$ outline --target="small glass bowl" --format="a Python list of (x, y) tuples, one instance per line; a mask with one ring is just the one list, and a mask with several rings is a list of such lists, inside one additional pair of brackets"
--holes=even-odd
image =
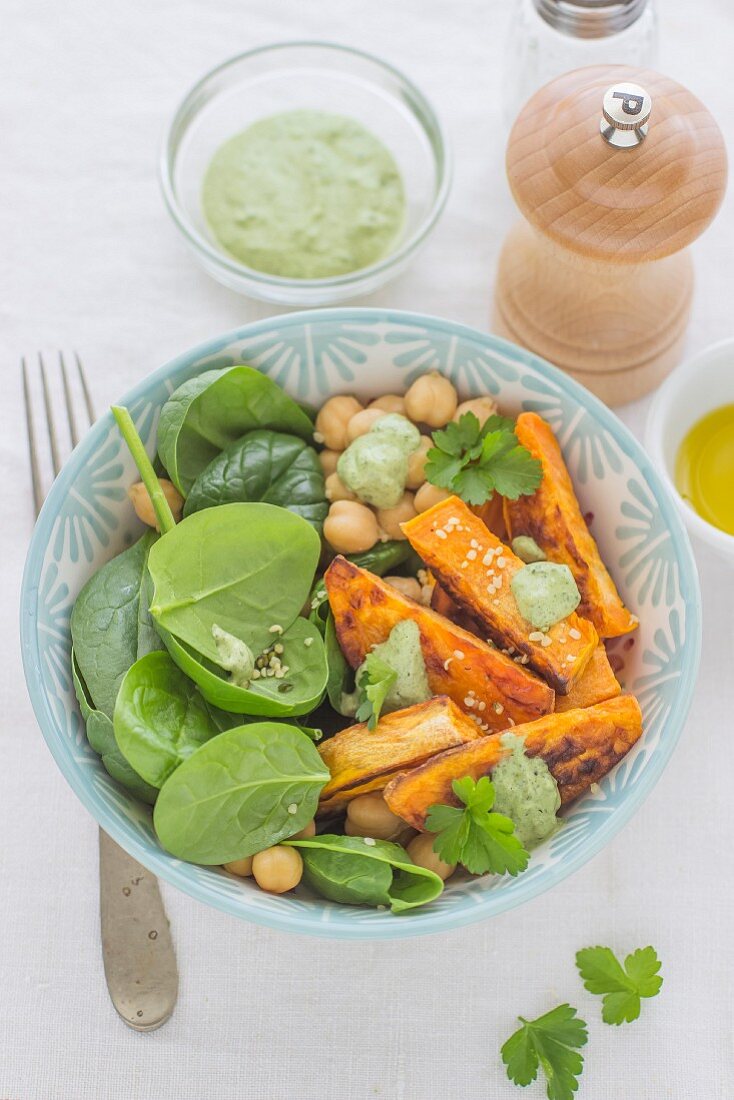
[[(451, 181), (451, 164), (445, 136), (434, 110), (419, 89), (396, 69), (364, 51), (325, 42), (287, 42), (256, 48), (224, 62), (200, 80), (186, 96), (174, 114), (165, 139), (160, 166), (163, 194), (170, 214), (197, 259), (211, 276), (230, 288), (248, 296), (287, 306), (320, 306), (371, 292), (404, 270), (427, 239), (446, 203)], [(406, 217), (403, 232), (394, 250), (378, 262), (348, 274), (319, 279), (299, 279), (274, 276), (246, 266), (221, 248), (208, 228), (201, 207), (202, 180), (214, 153), (222, 143), (266, 115), (303, 108), (336, 112), (354, 118), (375, 134), (390, 150), (402, 175), (406, 198)]]

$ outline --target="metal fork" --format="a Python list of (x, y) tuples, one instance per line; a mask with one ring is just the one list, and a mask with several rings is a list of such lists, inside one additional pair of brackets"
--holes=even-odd
[[(165, 1023), (174, 1011), (178, 990), (178, 972), (171, 934), (157, 879), (122, 849), (100, 827), (99, 836), (100, 909), (102, 951), (106, 981), (113, 1005), (124, 1022), (135, 1031), (151, 1031)], [(48, 437), (50, 467), (56, 477), (64, 459), (64, 442), (76, 446), (82, 434), (95, 420), (90, 393), (78, 354), (73, 356), (78, 385), (73, 385), (74, 373), (70, 376), (63, 353), (59, 351), (58, 364), (62, 394), (60, 432), (46, 363), (41, 352), (37, 356), (45, 424), (37, 431), (32, 402), (31, 368), (25, 357), (21, 360), (34, 502), (37, 515), (45, 497), (39, 435)], [(74, 397), (78, 388), (81, 397)]]

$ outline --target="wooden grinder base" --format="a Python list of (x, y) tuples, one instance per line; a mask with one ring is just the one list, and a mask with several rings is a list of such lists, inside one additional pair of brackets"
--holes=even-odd
[(499, 259), (492, 328), (497, 334), (531, 350), (573, 376), (610, 406), (637, 400), (655, 388), (680, 360), (693, 292), (693, 268), (687, 249), (651, 264), (627, 265), (622, 269), (579, 256), (555, 245), (522, 222), (510, 230)]

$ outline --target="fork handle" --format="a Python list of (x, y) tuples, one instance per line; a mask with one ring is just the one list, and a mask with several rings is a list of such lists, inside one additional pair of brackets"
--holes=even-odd
[(99, 838), (101, 939), (105, 976), (113, 1005), (124, 1022), (136, 1031), (152, 1031), (164, 1024), (174, 1010), (178, 992), (178, 971), (172, 939), (157, 879), (100, 829)]

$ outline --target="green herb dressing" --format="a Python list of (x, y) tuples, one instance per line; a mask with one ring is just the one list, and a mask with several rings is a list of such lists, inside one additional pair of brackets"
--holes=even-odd
[(523, 535), (514, 538), (511, 543), (511, 548), (514, 554), (526, 564), (547, 560), (546, 555), (531, 536)]
[(537, 561), (526, 565), (514, 574), (511, 581), (511, 590), (521, 615), (535, 627), (545, 632), (554, 624), (564, 619), (576, 609), (580, 602), (580, 594), (572, 573), (567, 565), (544, 561)]
[(211, 628), (219, 659), (218, 663), (224, 670), (229, 672), (233, 683), (238, 686), (247, 688), (252, 680), (255, 667), (255, 658), (249, 646), (243, 641), (215, 624)]
[(512, 751), (492, 771), (491, 778), (495, 791), (494, 811), (506, 815), (514, 822), (516, 835), (526, 849), (536, 845), (556, 830), (558, 826), (556, 814), (562, 803), (557, 784), (542, 757), (528, 757), (524, 751), (524, 739), (512, 733), (505, 733), (501, 739), (502, 745)]
[(426, 667), (421, 648), (418, 624), (411, 620), (403, 620), (394, 626), (385, 642), (374, 646), (373, 652), (396, 672), (397, 678), (387, 696), (382, 711), (386, 713), (426, 701), (432, 697), (428, 683)]
[(409, 457), (420, 445), (420, 431), (400, 414), (388, 414), (376, 422), (369, 431), (352, 442), (338, 459), (337, 472), (343, 483), (362, 501), (378, 508), (387, 508), (395, 506), (403, 495), (408, 474)]
[(305, 279), (325, 278), (347, 274), (375, 263), (393, 250), (404, 226), (405, 198), (401, 175), (390, 152), (377, 137), (351, 118), (316, 110), (296, 110), (263, 118), (224, 143), (215, 153), (206, 172), (201, 197), (203, 213), (214, 236), (226, 251), (251, 268), (276, 276)]

